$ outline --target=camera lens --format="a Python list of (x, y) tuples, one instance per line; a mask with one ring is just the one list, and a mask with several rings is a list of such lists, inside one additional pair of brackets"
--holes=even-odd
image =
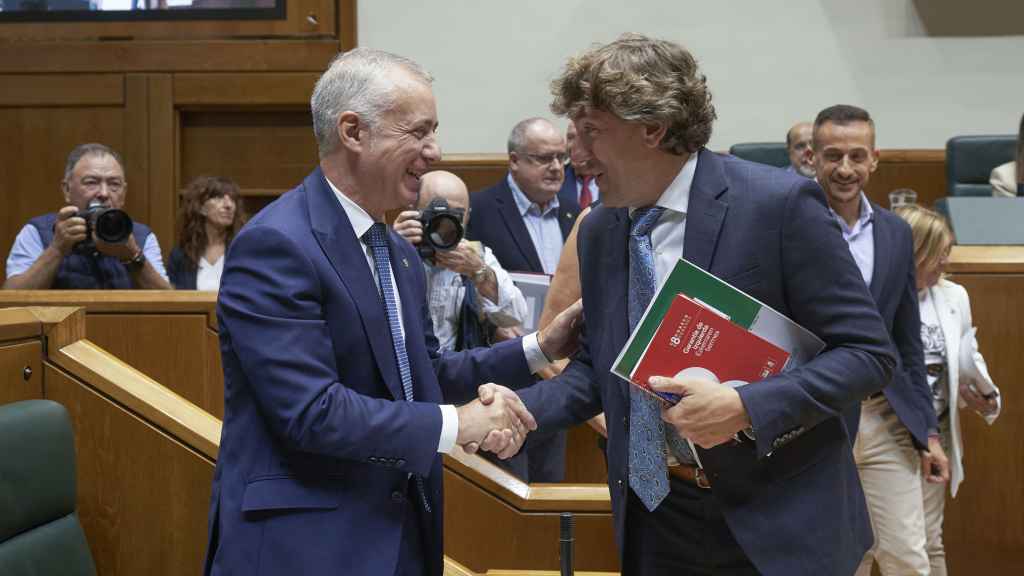
[(95, 235), (106, 243), (119, 243), (125, 241), (131, 233), (133, 229), (133, 222), (126, 212), (116, 209), (107, 209), (98, 214), (95, 221)]
[(457, 218), (450, 214), (438, 214), (430, 221), (426, 232), (430, 242), (436, 249), (443, 250), (449, 250), (455, 248), (462, 238), (463, 232), (461, 223)]

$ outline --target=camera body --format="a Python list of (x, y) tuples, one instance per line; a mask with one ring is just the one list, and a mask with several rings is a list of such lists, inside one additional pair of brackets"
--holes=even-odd
[(452, 208), (444, 198), (433, 198), (420, 213), (419, 219), (423, 228), (423, 238), (418, 247), (418, 251), (422, 259), (431, 260), (437, 251), (449, 251), (457, 247), (464, 236), (463, 218), (465, 210), (461, 208)]
[(86, 226), (86, 239), (75, 245), (74, 251), (83, 254), (94, 254), (98, 252), (93, 238), (94, 236), (107, 243), (116, 244), (126, 241), (133, 231), (133, 221), (124, 210), (109, 207), (95, 200), (90, 203), (85, 211), (80, 211), (77, 215), (85, 220)]

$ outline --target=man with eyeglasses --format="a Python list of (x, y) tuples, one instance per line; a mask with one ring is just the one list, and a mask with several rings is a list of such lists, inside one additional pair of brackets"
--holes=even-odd
[(564, 177), (564, 165), (567, 159), (566, 143), (560, 131), (545, 118), (529, 118), (516, 124), (508, 138), (509, 174), (494, 186), (472, 194), (470, 201), (473, 217), (467, 232), (467, 237), (481, 242), (492, 249), (502, 267), (510, 271), (554, 274), (564, 241), (571, 229), (580, 210), (574, 189), (561, 194)]
[(92, 203), (108, 208), (123, 209), (127, 186), (122, 163), (119, 153), (102, 144), (89, 143), (77, 146), (68, 156), (62, 186), (66, 205), (57, 212), (33, 218), (19, 232), (7, 260), (5, 289), (171, 289), (165, 271), (157, 238), (145, 224), (134, 221), (132, 232), (123, 243), (108, 243), (93, 237), (95, 248), (84, 249), (88, 226), (82, 215)]
[[(494, 186), (469, 195), (472, 217), (467, 229), (467, 238), (479, 241), (490, 248), (502, 267), (507, 271), (553, 274), (557, 267), (562, 248), (580, 210), (575, 188), (563, 189), (564, 167), (568, 157), (565, 138), (548, 119), (536, 117), (523, 120), (514, 126), (508, 138), (509, 174)], [(563, 430), (530, 436), (519, 455), (496, 463), (528, 482), (559, 482), (564, 479), (566, 434)]]

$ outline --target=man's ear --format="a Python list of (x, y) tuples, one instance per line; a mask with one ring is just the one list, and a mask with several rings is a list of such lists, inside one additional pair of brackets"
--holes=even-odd
[(70, 205), (71, 201), (70, 200), (70, 191), (68, 181), (64, 180), (61, 185), (65, 203), (66, 205)]
[(871, 163), (870, 168), (870, 173), (875, 172), (878, 166), (880, 158), (880, 151), (877, 149), (873, 149), (871, 153), (872, 155)]
[(643, 125), (643, 140), (645, 145), (651, 148), (655, 148), (659, 147), (667, 132), (667, 126), (663, 124), (659, 123), (657, 124), (647, 124)]
[(366, 125), (356, 112), (346, 111), (340, 114), (336, 128), (339, 141), (342, 146), (355, 151), (360, 150), (366, 146), (369, 134)]

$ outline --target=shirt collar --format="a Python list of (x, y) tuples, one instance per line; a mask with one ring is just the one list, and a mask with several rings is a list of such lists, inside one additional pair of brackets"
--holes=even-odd
[(864, 228), (868, 223), (873, 221), (874, 211), (870, 202), (862, 190), (860, 193), (860, 211), (857, 220), (852, 227), (829, 206), (829, 211), (832, 215), (839, 223), (843, 230), (849, 233)]
[[(692, 153), (674, 179), (661, 195), (655, 204), (670, 211), (682, 214), (687, 214), (690, 193), (695, 175), (698, 159), (698, 153)], [(629, 210), (630, 216), (635, 208)]]
[(345, 212), (357, 237), (361, 239), (363, 236), (375, 222), (375, 221), (366, 211), (343, 193), (325, 175), (324, 179), (335, 195)]
[(532, 206), (537, 206), (537, 210), (542, 216), (547, 214), (553, 210), (557, 210), (560, 207), (557, 195), (549, 202), (547, 208), (543, 210), (535, 203), (531, 201), (519, 187), (510, 173), (507, 176), (507, 182), (513, 194), (512, 195), (521, 216), (525, 216)]

